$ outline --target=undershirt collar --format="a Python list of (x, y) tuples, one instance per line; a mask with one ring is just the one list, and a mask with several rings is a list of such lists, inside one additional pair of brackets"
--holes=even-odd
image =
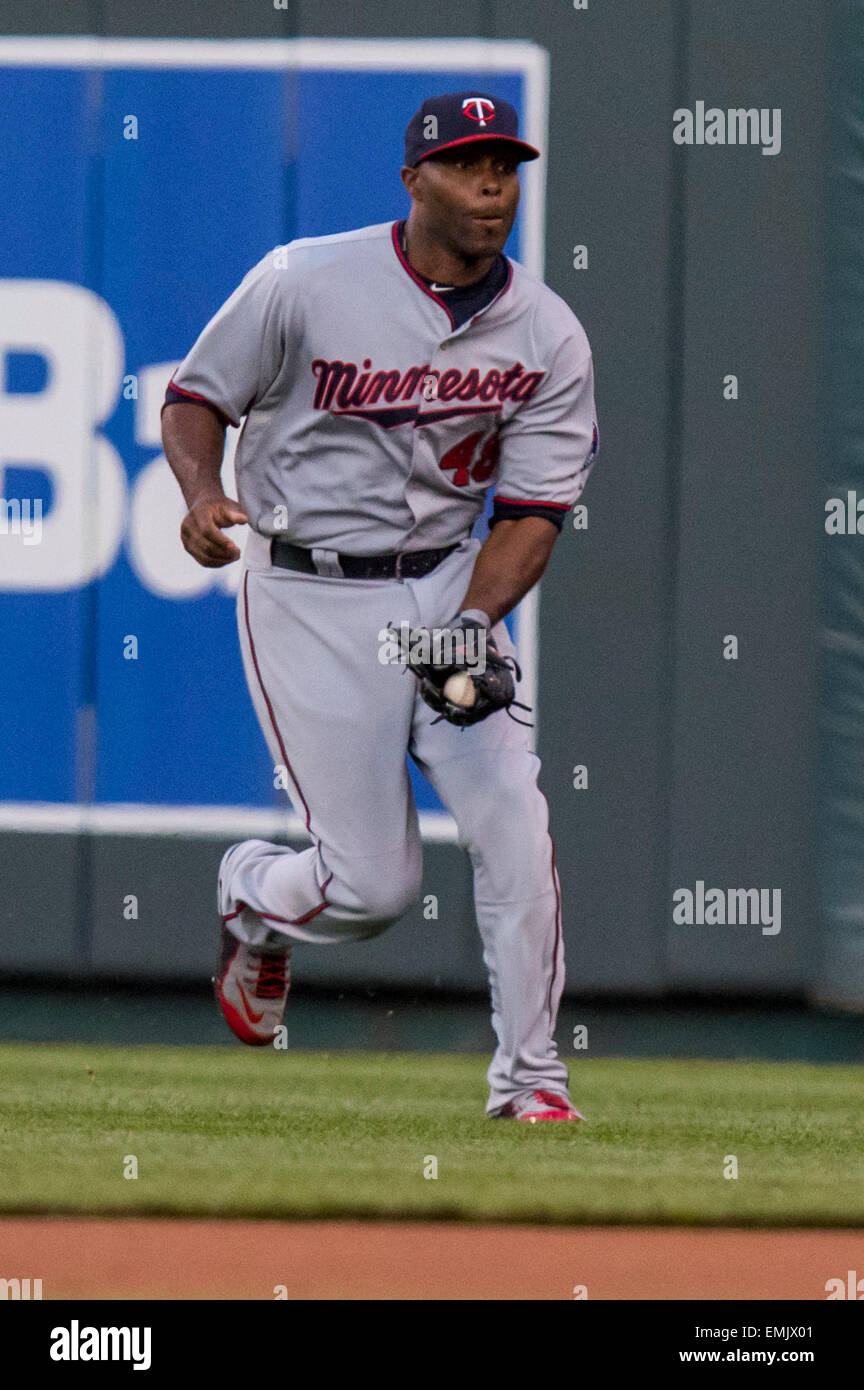
[[(459, 328), (483, 309), (505, 288), (509, 273), (508, 259), (499, 252), (488, 272), (479, 280), (465, 286), (443, 286), (423, 275), (412, 266), (412, 271), (433, 293), (442, 297), (454, 320), (454, 328)], [(398, 232), (400, 244), (406, 260), (404, 240), (404, 220), (399, 226)]]

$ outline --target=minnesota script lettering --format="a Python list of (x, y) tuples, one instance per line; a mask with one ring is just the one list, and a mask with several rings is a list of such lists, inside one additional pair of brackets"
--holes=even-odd
[(317, 358), (310, 365), (318, 382), (313, 403), (316, 410), (354, 410), (382, 401), (387, 403), (406, 402), (419, 395), (423, 400), (501, 402), (508, 400), (522, 402), (530, 400), (545, 376), (545, 371), (526, 371), (522, 363), (517, 362), (505, 371), (490, 369), (481, 377), (479, 370), (473, 367), (464, 372), (454, 368), (439, 372), (426, 364), (401, 371), (397, 369), (373, 370), (372, 360), (366, 357), (359, 368), (355, 362)]

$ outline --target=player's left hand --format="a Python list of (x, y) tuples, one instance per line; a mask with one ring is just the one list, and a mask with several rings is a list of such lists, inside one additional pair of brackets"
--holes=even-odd
[[(407, 666), (418, 679), (420, 697), (443, 719), (462, 728), (476, 724), (499, 710), (510, 712), (511, 705), (524, 709), (530, 708), (515, 700), (514, 672), (517, 680), (521, 680), (521, 671), (515, 657), (501, 655), (491, 633), (480, 623), (461, 621), (448, 629), (435, 629), (437, 644), (445, 659), (435, 661), (436, 647), (429, 629), (415, 629), (412, 634), (412, 647)], [(428, 638), (430, 661), (418, 660), (413, 654), (417, 647), (422, 647), (424, 633)], [(473, 643), (467, 640), (473, 634)]]

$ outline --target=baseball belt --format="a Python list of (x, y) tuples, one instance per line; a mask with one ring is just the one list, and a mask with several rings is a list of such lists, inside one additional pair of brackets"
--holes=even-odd
[(309, 574), (324, 574), (338, 578), (333, 561), (337, 563), (342, 577), (352, 579), (418, 578), (430, 572), (458, 547), (458, 542), (441, 548), (407, 552), (360, 556), (326, 551), (326, 555), (332, 558), (327, 565), (316, 564), (314, 551), (298, 546), (277, 537), (272, 539), (270, 550), (271, 562), (274, 566)]

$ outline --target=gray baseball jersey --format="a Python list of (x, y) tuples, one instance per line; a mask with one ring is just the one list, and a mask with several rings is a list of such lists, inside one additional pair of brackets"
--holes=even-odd
[(400, 249), (396, 222), (342, 234), (297, 240), (268, 253), (250, 272), (205, 328), (171, 380), (176, 393), (211, 403), (235, 426), (246, 416), (235, 459), (239, 499), (255, 531), (266, 536), (280, 534), (297, 544), (359, 554), (425, 549), (455, 543), (471, 532), (491, 486), (495, 491), (495, 519), (535, 512), (559, 524), (584, 488), (597, 451), (591, 352), (582, 326), (563, 300), (513, 260), (505, 286), (488, 306), (457, 329), (446, 303), (410, 267)]

